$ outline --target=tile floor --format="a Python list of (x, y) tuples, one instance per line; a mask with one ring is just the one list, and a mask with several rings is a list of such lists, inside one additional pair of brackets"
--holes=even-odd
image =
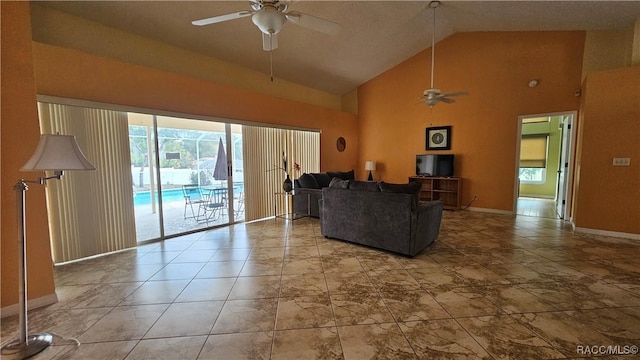
[(516, 214), (521, 215), (540, 217), (555, 219), (559, 218), (556, 207), (556, 201), (552, 199), (535, 198), (527, 197), (519, 197), (517, 200), (517, 205)]
[[(316, 219), (266, 221), (238, 225), (142, 246), (137, 249), (55, 268), (59, 303), (29, 312), (31, 332), (52, 331), (56, 344), (34, 358), (41, 359), (487, 359), (573, 359), (593, 356), (593, 346), (619, 346), (617, 355), (602, 356), (597, 359), (634, 359), (621, 354), (640, 344), (640, 266), (637, 260), (640, 243), (628, 240), (573, 233), (568, 226), (557, 220), (462, 211), (445, 213), (438, 242), (412, 259), (321, 237)], [(2, 342), (14, 338), (18, 319), (11, 317), (2, 320)], [(73, 337), (82, 344), (74, 346)]]

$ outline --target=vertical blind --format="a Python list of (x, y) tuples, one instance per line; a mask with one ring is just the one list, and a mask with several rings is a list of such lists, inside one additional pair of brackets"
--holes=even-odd
[[(245, 220), (249, 221), (274, 216), (276, 201), (279, 211), (283, 212), (287, 205), (285, 196), (276, 196), (275, 193), (283, 192), (282, 185), (287, 173), (292, 181), (303, 172), (318, 172), (320, 167), (320, 136), (319, 132), (250, 126), (243, 126), (243, 152), (245, 179)], [(283, 165), (283, 152), (287, 156), (287, 169), (281, 169)], [(294, 167), (295, 162), (300, 165), (300, 172), (296, 171)]]
[(47, 183), (47, 198), (53, 257), (55, 264), (136, 246), (135, 217), (132, 198), (133, 197), (129, 148), (127, 114), (123, 112), (44, 103), (38, 103), (42, 133), (57, 133), (69, 135), (75, 135), (82, 150), (95, 167), (96, 171), (72, 171), (65, 173), (61, 180)]
[(548, 135), (528, 135), (526, 136), (522, 136), (521, 140), (520, 159), (520, 168), (546, 168), (547, 148)]

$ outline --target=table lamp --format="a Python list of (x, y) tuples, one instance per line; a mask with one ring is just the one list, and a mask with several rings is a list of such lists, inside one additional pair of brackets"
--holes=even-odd
[(375, 161), (366, 161), (365, 166), (365, 170), (369, 170), (368, 181), (373, 181), (372, 171), (376, 170), (376, 165)]

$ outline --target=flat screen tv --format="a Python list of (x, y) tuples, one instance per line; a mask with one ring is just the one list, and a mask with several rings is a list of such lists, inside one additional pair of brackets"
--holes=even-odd
[(416, 156), (416, 176), (452, 177), (454, 173), (454, 154), (420, 154)]

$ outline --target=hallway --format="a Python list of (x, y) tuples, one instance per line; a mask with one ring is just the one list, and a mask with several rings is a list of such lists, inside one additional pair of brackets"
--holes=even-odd
[(519, 197), (517, 203), (516, 215), (521, 215), (545, 218), (555, 219), (559, 219), (556, 208), (556, 203), (554, 199), (533, 198), (529, 197)]

